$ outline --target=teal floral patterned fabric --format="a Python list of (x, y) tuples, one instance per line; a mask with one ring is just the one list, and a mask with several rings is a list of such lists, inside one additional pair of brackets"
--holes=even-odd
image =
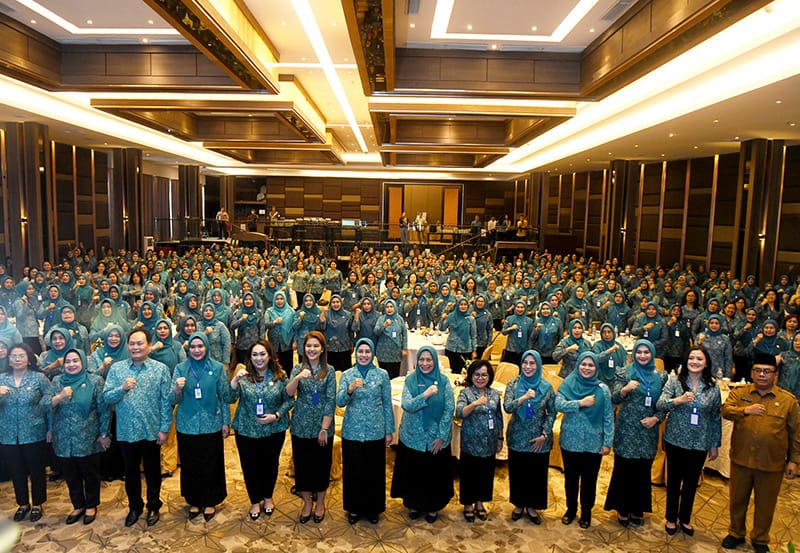
[[(707, 450), (721, 445), (721, 394), (716, 381), (710, 386), (701, 383), (701, 389), (694, 391), (696, 402), (676, 405), (673, 400), (683, 394), (684, 390), (678, 378), (673, 376), (666, 383), (657, 404), (659, 410), (669, 412), (663, 439), (670, 444), (686, 449), (701, 450)], [(697, 425), (691, 425), (691, 415), (695, 407), (699, 416)]]
[(0, 386), (7, 386), (11, 391), (0, 398), (0, 444), (6, 445), (27, 444), (38, 442), (45, 440), (48, 429), (48, 416), (47, 398), (50, 382), (44, 374), (38, 371), (28, 370), (22, 378), (18, 388), (15, 384), (14, 378), (11, 372), (0, 374)]
[(498, 438), (502, 438), (504, 429), (504, 421), (502, 413), (502, 403), (499, 393), (491, 388), (486, 388), (487, 404), (475, 407), (467, 418), (462, 415), (464, 407), (479, 399), (480, 393), (476, 387), (471, 386), (460, 391), (456, 406), (455, 416), (462, 420), (461, 433), (461, 450), (472, 456), (481, 457), (493, 457), (496, 452)]
[[(336, 385), (335, 370), (330, 365), (323, 380), (318, 380), (316, 375), (311, 379), (304, 379), (299, 382), (296, 394), (294, 408), (292, 412), (290, 433), (294, 436), (309, 439), (317, 437), (322, 427), (322, 419), (326, 416), (334, 417), (336, 405)], [(302, 370), (302, 366), (298, 364), (292, 370), (290, 380), (294, 379)], [(314, 402), (315, 392), (318, 399), (315, 406)], [(329, 433), (333, 435), (333, 429), (329, 429)]]
[[(115, 406), (117, 426), (117, 439), (124, 442), (157, 441), (158, 432), (168, 432), (173, 420), (173, 410), (172, 406), (173, 392), (170, 386), (170, 371), (164, 364), (147, 358), (138, 368), (131, 360), (125, 360), (114, 363), (109, 369), (103, 394), (106, 403)], [(136, 379), (136, 387), (127, 391), (123, 390), (122, 386), (127, 377)]]
[(395, 429), (395, 424), (392, 405), (390, 380), (386, 371), (377, 367), (369, 369), (364, 380), (364, 386), (356, 390), (352, 394), (348, 394), (348, 387), (357, 378), (362, 378), (357, 366), (343, 372), (336, 395), (336, 402), (339, 407), (346, 407), (345, 415), (342, 424), (342, 437), (347, 440), (360, 441), (372, 441), (384, 439), (386, 435), (393, 434)]
[[(289, 412), (295, 401), (286, 394), (286, 380), (274, 380), (274, 376), (271, 370), (267, 370), (263, 382), (251, 382), (249, 378), (244, 378), (240, 380), (236, 389), (232, 389), (232, 401), (239, 400), (232, 427), (240, 434), (249, 438), (260, 438), (286, 431), (289, 425)], [(267, 424), (260, 424), (257, 419), (256, 408), (259, 398), (263, 401), (265, 414), (280, 413), (280, 420)]]
[(512, 416), (509, 422), (506, 434), (507, 446), (511, 450), (521, 452), (531, 452), (531, 441), (545, 433), (546, 439), (540, 452), (551, 451), (553, 443), (553, 434), (552, 429), (556, 419), (555, 398), (555, 393), (550, 383), (542, 379), (540, 386), (543, 398), (535, 403), (529, 420), (528, 415), (528, 407), (525, 403), (519, 405), (518, 398), (526, 392), (518, 388), (519, 377), (511, 380), (507, 385), (504, 395), (504, 410)]
[[(110, 419), (110, 410), (103, 398), (104, 381), (99, 375), (89, 373), (88, 380), (84, 385), (92, 388), (92, 397), (88, 416), (84, 410), (71, 401), (63, 402), (51, 408), (52, 428), (52, 443), (55, 454), (59, 457), (85, 457), (102, 450), (97, 440), (101, 436), (109, 435)], [(58, 395), (63, 389), (62, 374), (54, 379), (48, 393), (47, 402), (51, 404), (53, 396)]]

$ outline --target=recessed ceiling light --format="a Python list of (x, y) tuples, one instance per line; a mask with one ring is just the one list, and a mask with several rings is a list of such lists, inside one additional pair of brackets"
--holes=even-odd
[(699, 147), (700, 146), (696, 145), (692, 147), (695, 149), (698, 149)]
[(85, 21), (87, 22), (86, 23), (90, 25), (94, 24), (93, 23), (93, 20), (89, 19)]
[(409, 26), (411, 27), (409, 28), (413, 28), (412, 29), (416, 27), (415, 23), (411, 23)]
[(590, 158), (586, 158), (586, 161), (589, 162), (592, 160)]
[(36, 24), (37, 22), (37, 20), (33, 19), (31, 19), (30, 22), (32, 24)]
[(537, 26), (533, 26), (532, 25), (531, 30), (535, 32), (536, 30), (537, 32), (538, 28)]
[(141, 41), (142, 43), (146, 44), (150, 42), (151, 41), (147, 38), (142, 38)]
[(151, 19), (147, 20), (147, 22), (149, 25), (153, 25), (154, 23), (155, 22)]
[(741, 138), (739, 136), (735, 136), (734, 139), (734, 140), (738, 140), (737, 141)]
[(493, 50), (496, 50), (497, 48), (497, 44), (493, 44), (489, 47)]
[(301, 61), (304, 62), (306, 61), (306, 57), (301, 57)]
[(713, 122), (714, 123), (719, 123), (719, 120), (718, 119), (714, 119)]
[(793, 127), (797, 126), (796, 125), (796, 123), (791, 121), (787, 122), (788, 126)]
[(286, 26), (287, 24), (287, 22), (285, 21), (281, 21), (281, 26)]
[(349, 58), (344, 58), (344, 62), (349, 62)]
[(471, 31), (473, 28), (474, 27), (470, 24), (467, 25), (467, 30)]
[(665, 157), (665, 154), (663, 153), (662, 152), (661, 157)]
[(669, 133), (668, 136), (669, 138), (673, 138), (675, 135), (675, 133)]
[(330, 24), (335, 27), (336, 25), (337, 27), (337, 22), (334, 21)]
[(635, 143), (634, 148), (638, 148), (639, 146), (640, 145), (636, 144)]
[(780, 100), (776, 100), (775, 104), (776, 102), (776, 104), (780, 104), (783, 102)]
[(595, 31), (595, 29), (594, 28), (590, 28), (589, 31), (590, 33), (594, 33)]
[(611, 156), (612, 154), (612, 152), (608, 152), (608, 155)]

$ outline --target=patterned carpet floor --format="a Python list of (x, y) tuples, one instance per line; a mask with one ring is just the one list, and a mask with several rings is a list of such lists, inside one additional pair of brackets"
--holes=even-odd
[[(583, 552), (683, 552), (700, 553), (724, 551), (719, 545), (728, 528), (727, 483), (717, 475), (705, 474), (695, 505), (694, 538), (681, 533), (669, 537), (663, 530), (664, 487), (653, 487), (655, 514), (648, 515), (643, 527), (622, 528), (616, 521), (616, 513), (601, 510), (611, 470), (612, 458), (603, 461), (591, 528), (582, 531), (576, 522), (567, 527), (559, 520), (565, 509), (562, 472), (550, 469), (550, 504), (539, 527), (523, 519), (513, 522), (510, 517), (506, 463), (498, 463), (494, 502), (489, 505), (489, 520), (465, 523), (456, 495), (434, 524), (411, 519), (399, 500), (389, 499), (387, 511), (376, 526), (363, 520), (351, 526), (342, 510), (340, 482), (332, 482), (327, 498), (327, 516), (321, 524), (297, 522), (302, 501), (289, 492), (294, 480), (286, 474), (290, 457), (288, 439), (282, 455), (282, 465), (275, 496), (276, 510), (273, 517), (251, 522), (246, 514), (249, 507), (233, 439), (226, 441), (226, 463), (228, 470), (228, 496), (213, 521), (186, 520), (184, 501), (180, 495), (178, 473), (162, 483), (163, 508), (159, 524), (147, 529), (143, 517), (132, 529), (122, 526), (127, 509), (123, 482), (103, 483), (101, 504), (95, 524), (65, 526), (64, 519), (71, 510), (65, 483), (49, 483), (45, 517), (35, 524), (27, 520), (18, 526), (21, 536), (13, 551), (42, 553), (76, 551), (82, 553), (105, 552), (148, 553), (167, 551), (189, 551), (196, 553), (227, 551), (241, 553), (262, 551), (333, 552), (365, 551), (382, 552)], [(800, 535), (800, 482), (785, 482), (772, 530), (772, 551), (787, 551), (787, 543)], [(16, 509), (11, 483), (0, 484), (0, 510), (8, 520)], [(388, 453), (387, 478), (390, 482), (394, 453)], [(749, 544), (741, 546), (739, 551), (753, 551)]]

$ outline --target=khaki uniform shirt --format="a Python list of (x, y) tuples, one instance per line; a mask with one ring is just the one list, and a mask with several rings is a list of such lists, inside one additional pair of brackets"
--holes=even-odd
[[(798, 425), (800, 421), (800, 413), (797, 400), (792, 394), (776, 386), (769, 392), (763, 396), (757, 392), (754, 383), (731, 390), (721, 409), (722, 416), (734, 422), (731, 443), (731, 460), (735, 463), (748, 468), (771, 472), (783, 471), (788, 460), (800, 464), (800, 435), (798, 435)], [(745, 415), (744, 408), (756, 404), (763, 404), (766, 408), (766, 414), (762, 416)]]

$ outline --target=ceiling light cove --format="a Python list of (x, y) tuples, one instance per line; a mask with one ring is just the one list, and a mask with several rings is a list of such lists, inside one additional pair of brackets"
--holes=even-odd
[[(430, 37), (432, 39), (439, 39), (469, 41), (534, 42), (561, 43), (569, 34), (587, 15), (597, 5), (600, 0), (578, 0), (573, 8), (567, 14), (551, 34), (532, 34), (528, 35), (481, 33), (450, 33), (448, 29), (456, 0), (437, 0)], [(531, 30), (536, 31), (537, 27), (533, 26)], [(466, 28), (471, 31), (471, 25)]]
[[(56, 13), (43, 6), (34, 0), (16, 0), (16, 2), (29, 9), (70, 33), (74, 35), (139, 35), (180, 36), (180, 33), (175, 29), (170, 27), (166, 28), (155, 28), (151, 27), (145, 28), (88, 28), (80, 27), (62, 17)], [(86, 23), (92, 25), (94, 20), (87, 20)]]

